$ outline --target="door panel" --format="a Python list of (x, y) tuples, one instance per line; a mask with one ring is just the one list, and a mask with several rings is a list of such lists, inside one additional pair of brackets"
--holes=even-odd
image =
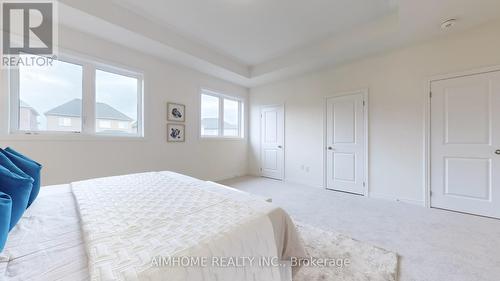
[(277, 170), (278, 168), (278, 154), (276, 150), (277, 149), (264, 149), (264, 158), (263, 169), (268, 170)]
[(284, 106), (268, 106), (262, 108), (261, 113), (261, 176), (282, 180), (283, 180), (284, 174)]
[(359, 194), (364, 194), (365, 145), (364, 110), (364, 97), (362, 93), (359, 94), (332, 98), (327, 99), (327, 147), (326, 154), (327, 162), (326, 166), (327, 188), (342, 191)]
[(333, 122), (336, 124), (333, 124), (333, 131), (334, 143), (338, 143), (351, 144), (355, 143), (355, 128), (356, 130), (355, 117), (356, 112), (355, 109), (355, 103), (351, 101), (344, 101), (346, 102), (333, 103)]
[(277, 112), (275, 111), (266, 111), (262, 114), (264, 114), (265, 125), (264, 136), (266, 142), (269, 143), (277, 143), (277, 118)]
[(445, 111), (446, 117), (445, 121), (446, 143), (451, 144), (489, 144), (490, 134), (490, 109), (489, 105), (491, 100), (491, 94), (488, 81), (478, 81), (474, 82), (470, 85), (461, 85), (453, 87), (447, 87), (444, 92), (445, 98)]
[[(448, 195), (457, 196), (465, 198), (476, 199), (489, 200), (491, 199), (490, 194), (491, 184), (490, 180), (491, 176), (491, 159), (446, 158), (445, 161), (445, 194)], [(476, 188), (469, 188), (472, 186)]]
[(355, 160), (356, 156), (352, 153), (338, 153), (338, 152), (334, 154), (333, 174), (333, 178), (338, 181), (343, 181), (355, 182), (356, 170)]
[(434, 207), (500, 218), (500, 156), (495, 153), (500, 147), (500, 72), (492, 72), (432, 82), (431, 119), (431, 206)]

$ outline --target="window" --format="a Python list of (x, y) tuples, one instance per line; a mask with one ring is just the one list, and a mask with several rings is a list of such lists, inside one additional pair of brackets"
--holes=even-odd
[[(53, 66), (21, 66), (17, 69), (10, 70), (11, 102), (11, 132), (15, 132), (35, 134), (46, 133), (75, 133), (138, 136), (142, 136), (142, 88), (143, 82), (141, 74), (86, 60), (80, 60), (76, 58), (65, 57), (53, 61)], [(95, 99), (95, 104), (89, 103)]]
[(223, 136), (236, 137), (239, 135), (239, 101), (232, 100), (228, 99), (224, 99), (223, 107), (224, 111)]
[(128, 129), (129, 127), (129, 123), (127, 122), (119, 122), (118, 126), (120, 130), (121, 129)]
[(201, 136), (219, 136), (219, 98), (211, 95), (202, 94), (201, 119)]
[(72, 119), (70, 118), (59, 118), (59, 126), (62, 127), (71, 127), (72, 123)]
[(107, 120), (98, 120), (98, 126), (97, 130), (100, 131), (102, 131), (106, 129), (110, 129), (112, 128), (111, 123), (111, 121)]
[[(96, 131), (106, 133), (113, 132), (137, 134), (137, 128), (130, 127), (129, 124), (137, 122), (138, 106), (138, 88), (139, 82), (137, 78), (127, 76), (100, 70), (96, 70), (96, 119), (108, 119), (116, 122), (106, 121), (105, 126), (98, 126)], [(111, 124), (117, 124), (114, 126)]]
[(243, 136), (242, 130), (243, 118), (243, 105), (242, 101), (234, 98), (225, 96), (221, 94), (206, 90), (202, 90), (201, 97), (201, 131), (200, 133), (202, 137), (215, 137), (238, 138), (242, 138)]
[(22, 131), (67, 131), (80, 132), (82, 128), (81, 118), (82, 114), (82, 96), (83, 88), (82, 84), (83, 74), (83, 67), (77, 64), (60, 61), (54, 61), (53, 67), (20, 66), (18, 71), (17, 84), (19, 105), (16, 111), (18, 112), (17, 125), (18, 129)]

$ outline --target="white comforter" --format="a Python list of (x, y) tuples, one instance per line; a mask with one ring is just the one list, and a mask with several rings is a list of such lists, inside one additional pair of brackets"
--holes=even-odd
[[(80, 217), (77, 205), (69, 184), (64, 185), (42, 187), (38, 198), (26, 212), (14, 229), (10, 232), (6, 247), (0, 255), (0, 280), (13, 281), (24, 281), (28, 280), (45, 281), (90, 281), (86, 244), (83, 240), (83, 234)], [(264, 203), (262, 211), (267, 212), (268, 219), (272, 222), (275, 244), (278, 249), (278, 256), (285, 259), (291, 256), (305, 256), (304, 249), (294, 225), (289, 216), (281, 209), (274, 205)], [(248, 200), (249, 195), (224, 186), (204, 181), (204, 189), (230, 198), (235, 201), (244, 202)], [(158, 246), (166, 241), (170, 241), (169, 237), (161, 237)], [(194, 179), (183, 176), (178, 176), (186, 181), (197, 181)], [(247, 234), (254, 230), (248, 230)]]
[[(280, 268), (273, 266), (259, 267), (257, 262), (263, 257), (286, 258), (285, 244), (297, 242), (296, 235), (291, 235), (293, 239), (289, 241), (280, 233), (276, 233), (269, 215), (275, 207), (270, 204), (249, 196), (234, 196), (234, 193), (213, 192), (213, 186), (205, 182), (170, 172), (156, 172), (98, 179), (72, 183), (72, 189), (78, 205), (88, 259), (91, 280), (154, 280), (185, 281), (211, 280), (226, 281), (263, 280), (268, 281), (281, 280)], [(158, 257), (202, 257), (209, 258), (206, 266), (157, 266)], [(223, 257), (239, 258), (242, 263), (237, 266), (225, 267), (221, 262)], [(302, 253), (302, 247), (296, 245), (297, 252)], [(256, 259), (251, 261), (245, 257)]]

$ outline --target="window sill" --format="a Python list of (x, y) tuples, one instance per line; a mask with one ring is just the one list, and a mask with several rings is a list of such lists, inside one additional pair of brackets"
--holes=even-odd
[(244, 141), (247, 139), (240, 137), (228, 137), (212, 136), (214, 137), (206, 136), (199, 136), (200, 140), (205, 141), (205, 140), (208, 141)]
[(72, 133), (44, 133), (34, 134), (16, 133), (12, 133), (7, 135), (0, 135), (0, 141), (110, 141), (139, 142), (146, 141), (147, 139), (141, 136), (133, 136), (125, 135), (121, 136), (115, 135), (101, 135), (97, 134), (93, 135), (86, 134)]

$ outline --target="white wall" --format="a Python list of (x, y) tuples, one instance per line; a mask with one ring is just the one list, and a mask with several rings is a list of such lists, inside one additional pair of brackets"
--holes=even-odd
[[(494, 65), (500, 65), (500, 21), (461, 34), (453, 35), (422, 44), (295, 78), (252, 89), (250, 93), (250, 141), (249, 168), (251, 174), (258, 174), (259, 162), (259, 111), (261, 105), (285, 103), (285, 135), (286, 151), (285, 176), (288, 181), (303, 183), (318, 187), (323, 185), (323, 119), (324, 97), (347, 91), (369, 88), (370, 134), (369, 148), (370, 152), (370, 191), (372, 196), (424, 204), (424, 164), (424, 111), (427, 92), (426, 83), (431, 76)], [(302, 164), (310, 168), (309, 173), (302, 169)]]
[[(144, 87), (145, 103), (145, 139), (138, 140), (109, 138), (107, 139), (69, 140), (32, 136), (15, 137), (6, 135), (8, 120), (8, 95), (3, 86), (0, 98), (0, 147), (11, 146), (30, 156), (43, 164), (43, 185), (69, 182), (88, 178), (154, 170), (172, 170), (205, 179), (221, 179), (246, 174), (247, 168), (247, 140), (200, 140), (198, 136), (199, 102), (199, 87), (205, 87), (221, 91), (225, 94), (246, 98), (249, 90), (173, 64), (168, 63), (85, 34), (62, 28), (60, 28), (59, 45), (63, 48), (105, 61), (143, 71), (145, 79)], [(186, 104), (186, 143), (166, 143), (166, 105), (167, 101), (182, 103)], [(5, 87), (5, 72), (3, 78), (2, 83)]]

